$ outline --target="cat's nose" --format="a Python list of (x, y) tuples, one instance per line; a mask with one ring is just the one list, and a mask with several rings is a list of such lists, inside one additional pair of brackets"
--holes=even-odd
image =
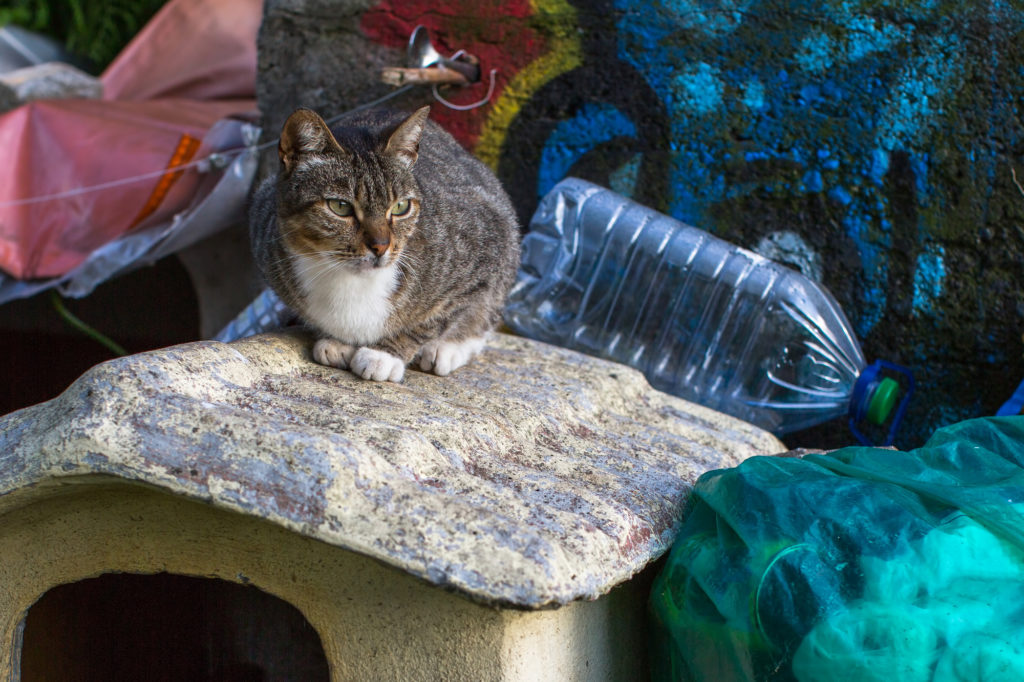
[(388, 250), (392, 243), (392, 234), (386, 225), (370, 220), (363, 226), (363, 240), (368, 249), (374, 252), (378, 258), (382, 257)]
[(377, 241), (375, 240), (368, 244), (369, 248), (379, 257), (383, 256), (387, 251), (391, 245), (390, 240), (386, 241)]

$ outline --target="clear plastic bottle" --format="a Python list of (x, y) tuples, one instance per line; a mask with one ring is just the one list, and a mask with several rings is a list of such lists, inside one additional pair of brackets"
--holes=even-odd
[(907, 370), (882, 361), (869, 367), (843, 311), (825, 289), (797, 272), (636, 203), (608, 190), (573, 177), (560, 182), (541, 202), (523, 244), (523, 261), (504, 316), (512, 330), (533, 338), (624, 363), (642, 370), (653, 387), (735, 416), (781, 435), (849, 414), (854, 432), (865, 441), (856, 425), (863, 420), (884, 425), (896, 406), (900, 383), (880, 372), (883, 368), (903, 374), (909, 389), (896, 414), (886, 442), (891, 442), (914, 381)]

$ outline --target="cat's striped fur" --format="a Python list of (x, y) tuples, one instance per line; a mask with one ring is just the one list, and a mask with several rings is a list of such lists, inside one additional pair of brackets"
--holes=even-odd
[(250, 211), (250, 229), (255, 257), (268, 283), (319, 335), (312, 354), (318, 362), (350, 370), (367, 379), (401, 381), (407, 364), (418, 357), (420, 368), (444, 375), (468, 361), (483, 346), (483, 338), (497, 324), (519, 260), (519, 226), (509, 199), (494, 174), (428, 118), (426, 106), (410, 116), (390, 111), (371, 111), (344, 118), (331, 130), (312, 110), (299, 109), (286, 121), (279, 144), (280, 170), (257, 188)]

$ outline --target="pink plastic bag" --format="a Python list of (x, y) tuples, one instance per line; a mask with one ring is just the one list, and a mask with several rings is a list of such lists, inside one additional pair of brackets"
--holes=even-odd
[(136, 100), (170, 97), (202, 100), (219, 99), (250, 99), (254, 97), (256, 69), (256, 38), (262, 16), (262, 0), (170, 0), (122, 51), (101, 76), (105, 99)]
[[(105, 100), (37, 100), (0, 116), (0, 148), (5, 151), (6, 162), (0, 167), (0, 269), (20, 279), (54, 277), (66, 273), (86, 259), (93, 250), (132, 229), (164, 220), (187, 206), (199, 177), (196, 169), (174, 170), (196, 159), (204, 135), (218, 119), (254, 111), (255, 41), (262, 10), (261, 0), (221, 0), (209, 4), (198, 0), (173, 0), (163, 8), (103, 74)], [(146, 176), (128, 183), (121, 180), (139, 176)]]

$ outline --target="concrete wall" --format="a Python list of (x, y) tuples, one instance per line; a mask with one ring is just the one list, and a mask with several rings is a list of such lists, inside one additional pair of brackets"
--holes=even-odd
[(567, 173), (596, 180), (751, 249), (766, 239), (792, 247), (784, 258), (824, 281), (845, 308), (870, 359), (879, 356), (913, 365), (923, 394), (911, 410), (908, 438), (915, 441), (940, 424), (994, 411), (1023, 375), (1020, 338), (1024, 299), (1021, 289), (1024, 200), (1011, 175), (1022, 146), (1017, 100), (1022, 81), (1021, 3), (892, 2), (636, 1), (603, 2), (539, 0), (533, 3), (495, 3), (493, 11), (455, 2), (435, 12), (425, 3), (380, 3), (363, 15), (363, 28), (374, 41), (395, 41), (418, 21), (428, 25), (449, 48), (464, 47), (501, 72), (495, 103), (472, 113), (438, 111), (437, 116), (500, 172), (525, 218), (541, 195)]
[[(1024, 375), (1021, 345), (1024, 198), (1012, 175), (1023, 145), (1017, 105), (1022, 84), (1024, 4), (1017, 2), (750, 0), (516, 0), (509, 2), (388, 0), (345, 3), (357, 14), (362, 62), (400, 55), (414, 26), (427, 25), (444, 54), (463, 47), (498, 72), (496, 94), (488, 105), (465, 113), (436, 106), (434, 116), (498, 171), (526, 220), (542, 194), (567, 173), (594, 180), (735, 242), (789, 262), (825, 283), (844, 307), (870, 360), (880, 357), (914, 366), (920, 388), (901, 444), (915, 445), (937, 426), (994, 411)], [(842, 444), (849, 436), (835, 424), (810, 435), (807, 445)], [(342, 95), (351, 106), (382, 92), (368, 73), (367, 88)], [(451, 97), (462, 104), (479, 99), (487, 89), (482, 84)], [(268, 7), (302, 5), (298, 0), (268, 0)], [(323, 36), (326, 13), (317, 11), (317, 29)], [(312, 99), (324, 99), (323, 90), (306, 87)]]

